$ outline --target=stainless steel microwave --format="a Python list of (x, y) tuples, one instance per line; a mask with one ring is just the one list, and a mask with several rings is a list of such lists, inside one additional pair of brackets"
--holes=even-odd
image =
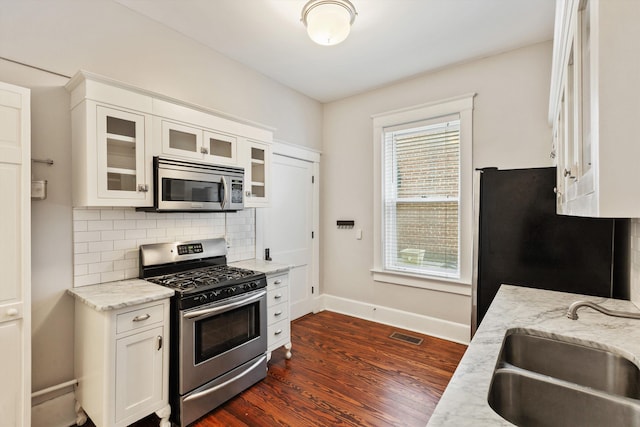
[(192, 212), (235, 211), (243, 209), (244, 205), (243, 192), (244, 168), (206, 164), (161, 157), (153, 157), (154, 186), (154, 210), (168, 212)]

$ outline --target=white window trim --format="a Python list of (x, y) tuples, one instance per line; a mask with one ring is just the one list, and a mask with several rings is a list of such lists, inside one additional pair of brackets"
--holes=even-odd
[[(374, 195), (373, 199), (374, 227), (374, 256), (372, 273), (374, 281), (428, 289), (471, 296), (471, 288), (473, 261), (473, 169), (472, 157), (473, 103), (475, 92), (457, 97), (378, 114), (372, 116), (373, 122)], [(460, 231), (460, 279), (451, 279), (435, 276), (416, 275), (387, 270), (383, 266), (383, 249), (382, 245), (383, 225), (383, 180), (382, 161), (384, 128), (444, 116), (460, 114)]]

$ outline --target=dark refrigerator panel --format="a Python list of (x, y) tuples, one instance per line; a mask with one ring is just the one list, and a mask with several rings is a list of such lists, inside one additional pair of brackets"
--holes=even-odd
[(472, 320), (473, 332), (486, 313), (501, 284), (510, 284), (535, 288), (609, 297), (613, 295), (613, 258), (615, 220), (561, 216), (556, 214), (554, 187), (556, 178), (556, 168), (543, 168), (503, 170), (492, 168), (483, 169), (476, 178), (480, 180), (475, 196), (479, 198), (475, 208), (479, 210), (476, 250), (476, 271), (474, 275), (474, 316)]

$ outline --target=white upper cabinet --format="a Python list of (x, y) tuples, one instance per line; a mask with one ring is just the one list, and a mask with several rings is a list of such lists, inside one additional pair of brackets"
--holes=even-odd
[(151, 187), (152, 166), (151, 153), (151, 98), (110, 87), (104, 83), (90, 80), (80, 73), (68, 83), (67, 88), (71, 93), (73, 206), (151, 206), (153, 202)]
[(271, 145), (267, 143), (255, 140), (244, 138), (240, 140), (240, 148), (241, 152), (240, 161), (240, 166), (244, 167), (245, 171), (245, 180), (244, 184), (245, 196), (245, 207), (265, 207), (269, 205), (269, 199), (271, 180)]
[(165, 155), (183, 157), (210, 163), (230, 165), (237, 165), (238, 161), (237, 156), (237, 137), (235, 136), (172, 121), (164, 118), (156, 117), (155, 134), (161, 135), (161, 153)]
[(72, 125), (73, 206), (118, 206), (147, 207), (153, 205), (152, 158), (158, 156), (190, 159), (199, 162), (243, 167), (245, 171), (245, 207), (267, 206), (270, 181), (270, 146), (273, 137), (271, 129), (240, 119), (221, 117), (226, 115), (164, 96), (146, 91), (100, 76), (81, 71), (65, 86), (71, 94)]
[(640, 155), (640, 142), (636, 134), (635, 123), (640, 115), (640, 51), (637, 46), (640, 35), (640, 1), (578, 0), (561, 0), (557, 2), (549, 117), (553, 127), (553, 141), (552, 154), (556, 157), (558, 171), (557, 184), (557, 210), (560, 214), (591, 217), (640, 217), (640, 169), (636, 166)]

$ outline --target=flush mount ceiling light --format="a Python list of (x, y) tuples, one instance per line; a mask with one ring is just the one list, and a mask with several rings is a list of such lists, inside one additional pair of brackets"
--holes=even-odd
[(302, 15), (301, 19), (307, 29), (309, 37), (315, 42), (321, 45), (335, 45), (345, 40), (349, 34), (351, 26), (353, 23), (357, 14), (355, 8), (351, 2), (347, 0), (311, 0), (302, 8)]

